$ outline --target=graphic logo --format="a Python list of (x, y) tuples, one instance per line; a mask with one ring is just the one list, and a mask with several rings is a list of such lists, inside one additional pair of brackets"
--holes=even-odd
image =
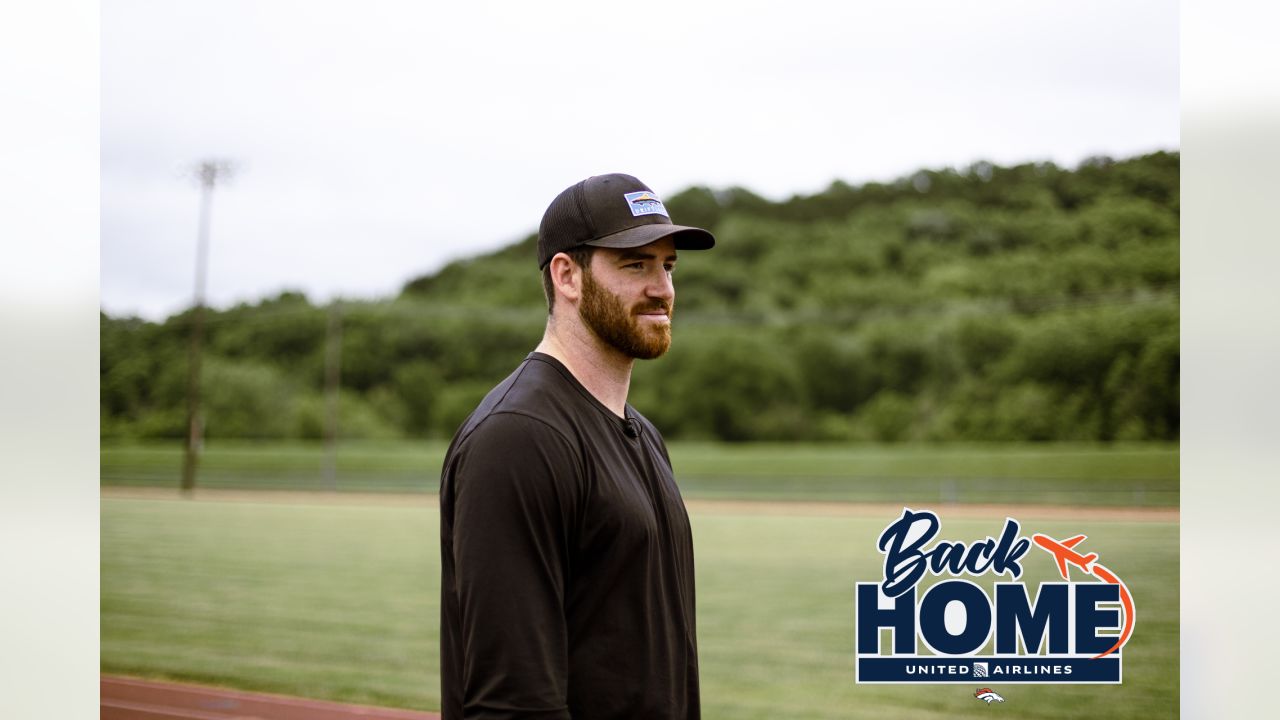
[(978, 688), (974, 694), (975, 698), (984, 701), (989, 705), (994, 702), (1005, 702), (1004, 698), (989, 688)]
[(633, 216), (659, 214), (669, 218), (669, 215), (661, 201), (649, 191), (640, 191), (627, 193), (623, 196), (627, 201)]
[[(975, 678), (994, 678), (1001, 682), (1090, 684), (1122, 682), (1121, 650), (1133, 633), (1136, 622), (1135, 602), (1123, 580), (1100, 562), (1098, 553), (1083, 554), (1075, 549), (1087, 536), (1079, 535), (1060, 541), (1039, 532), (1023, 538), (1018, 521), (1007, 517), (999, 535), (971, 543), (937, 540), (942, 524), (935, 513), (904, 508), (901, 516), (885, 526), (876, 545), (884, 557), (882, 582), (857, 582), (855, 604), (857, 683), (968, 683)], [(1051, 555), (1064, 582), (1043, 582), (1034, 591), (1034, 600), (1022, 578), (1024, 561), (1033, 544)], [(1010, 579), (995, 582), (990, 593), (971, 579), (990, 573)], [(950, 577), (936, 581), (917, 596), (917, 587), (926, 575)], [(1073, 565), (1091, 578), (1072, 582), (1067, 566)]]

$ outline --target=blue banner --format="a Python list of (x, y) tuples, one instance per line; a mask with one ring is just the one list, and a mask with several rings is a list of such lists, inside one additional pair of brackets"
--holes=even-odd
[(968, 684), (975, 682), (1041, 684), (1067, 683), (1074, 684), (1103, 683), (1116, 684), (1121, 682), (1121, 666), (1119, 653), (1100, 658), (1074, 658), (1023, 656), (1019, 657), (970, 656), (962, 657), (861, 657), (857, 659), (857, 683)]

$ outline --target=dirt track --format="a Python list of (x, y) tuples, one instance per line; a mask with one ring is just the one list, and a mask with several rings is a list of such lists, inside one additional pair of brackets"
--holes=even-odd
[[(1178, 508), (1163, 508), (994, 504), (933, 504), (913, 503), (916, 509), (930, 509), (945, 517), (966, 518), (1014, 517), (1020, 519), (1093, 519), (1131, 521), (1179, 522)], [(902, 504), (840, 502), (708, 500), (687, 500), (686, 504), (691, 512), (742, 514), (839, 516), (890, 518), (901, 514)]]
[[(965, 518), (1014, 517), (1020, 519), (1090, 519), (1124, 521), (1179, 522), (1179, 508), (1072, 506), (1022, 504), (930, 504), (920, 506), (950, 517)], [(901, 504), (827, 501), (716, 500), (690, 499), (686, 501), (690, 513), (871, 517), (881, 518), (900, 513)], [(205, 501), (304, 504), (377, 505), (436, 508), (439, 498), (433, 494), (410, 494), (202, 489), (195, 492), (194, 499)], [(103, 487), (100, 497), (169, 500), (182, 499), (178, 490), (163, 488), (127, 488)]]
[(100, 720), (440, 720), (440, 715), (433, 713), (338, 703), (262, 693), (256, 693), (183, 683), (170, 683), (103, 675), (100, 680)]

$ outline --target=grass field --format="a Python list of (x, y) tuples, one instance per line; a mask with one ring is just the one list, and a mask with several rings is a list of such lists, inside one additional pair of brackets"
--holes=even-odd
[[(429, 498), (408, 496), (399, 504), (310, 502), (302, 495), (294, 503), (123, 498), (107, 491), (102, 499), (101, 658), (103, 672), (178, 679), (321, 698), (425, 709), (438, 708), (439, 516)], [(711, 508), (691, 511), (697, 556), (699, 637), (704, 718), (742, 720), (757, 718), (931, 718), (986, 717), (997, 711), (1022, 718), (1171, 717), (1178, 713), (1178, 524), (1173, 521), (1090, 521), (1036, 520), (1022, 515), (1024, 533), (1089, 534), (1089, 547), (1126, 580), (1138, 604), (1139, 623), (1125, 654), (1123, 686), (995, 686), (1009, 702), (995, 709), (975, 700), (968, 685), (855, 686), (853, 671), (853, 590), (856, 580), (878, 580), (880, 556), (874, 550), (875, 537), (893, 515), (846, 513), (803, 517), (773, 505), (768, 512)], [(953, 519), (939, 506), (945, 538), (971, 540), (998, 532), (1003, 517)], [(1053, 572), (1049, 558), (1030, 555), (1026, 564), (1028, 581), (1048, 580)]]
[[(891, 445), (802, 445), (671, 443), (670, 450), (682, 491), (690, 498), (940, 503), (1024, 503), (1123, 506), (1176, 507), (1179, 499), (1178, 450), (1176, 445)], [(320, 475), (324, 452), (318, 444), (223, 442), (210, 443), (201, 460), (200, 486), (214, 488), (298, 490), (328, 490)], [(435, 492), (446, 443), (406, 442), (386, 443), (345, 443), (337, 454), (335, 490), (387, 492)], [(103, 486), (177, 487), (182, 465), (181, 445), (102, 443), (101, 476)]]

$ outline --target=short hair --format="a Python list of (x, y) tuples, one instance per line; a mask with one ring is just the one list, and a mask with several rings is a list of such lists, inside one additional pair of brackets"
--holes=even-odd
[[(578, 245), (563, 252), (577, 265), (586, 272), (590, 272), (590, 266), (596, 247), (588, 245)], [(553, 311), (555, 299), (555, 289), (551, 278), (550, 261), (542, 272), (544, 294), (547, 301), (548, 315)]]

